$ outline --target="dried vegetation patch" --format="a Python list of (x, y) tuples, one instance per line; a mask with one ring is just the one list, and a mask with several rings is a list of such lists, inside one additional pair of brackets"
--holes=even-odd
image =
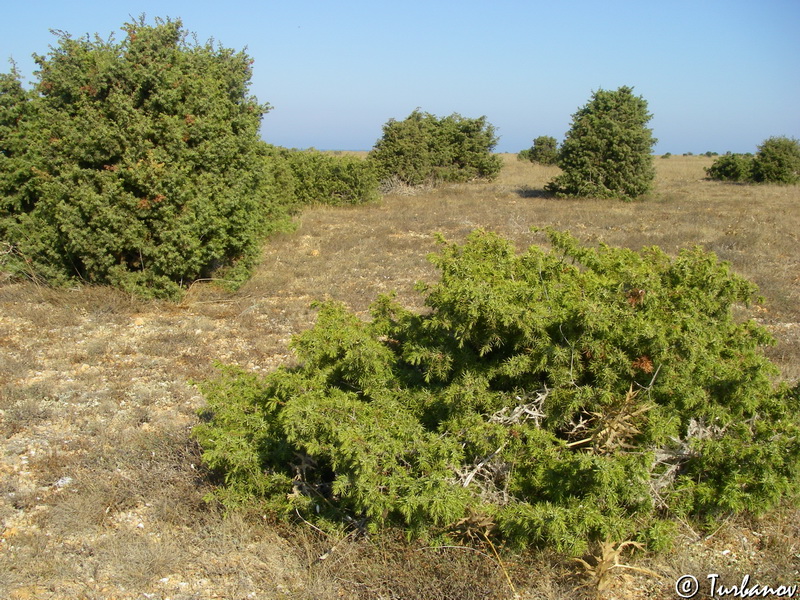
[[(705, 157), (675, 157), (656, 161), (658, 176), (654, 193), (640, 201), (556, 200), (542, 190), (558, 169), (522, 162), (508, 154), (499, 180), (387, 194), (381, 203), (362, 207), (316, 207), (302, 214), (297, 233), (275, 236), (264, 249), (261, 265), (251, 280), (234, 295), (207, 284), (196, 284), (180, 304), (146, 303), (105, 287), (55, 291), (33, 284), (3, 283), (0, 297), (0, 596), (14, 598), (492, 598), (575, 598), (594, 596), (578, 565), (543, 554), (499, 558), (487, 547), (432, 549), (391, 538), (331, 540), (301, 523), (294, 527), (273, 524), (262, 515), (223, 516), (202, 500), (214, 478), (204, 472), (189, 434), (204, 400), (191, 382), (214, 374), (215, 360), (263, 373), (292, 360), (286, 346), (291, 336), (314, 322), (313, 299), (340, 299), (362, 314), (379, 293), (397, 289), (399, 302), (412, 309), (422, 308), (413, 283), (438, 277), (425, 257), (435, 249), (435, 231), (457, 242), (478, 226), (514, 239), (521, 248), (541, 241), (529, 228), (552, 225), (584, 240), (638, 248), (657, 244), (669, 253), (697, 244), (714, 251), (760, 287), (766, 303), (752, 315), (772, 330), (779, 343), (768, 351), (788, 380), (800, 379), (800, 189), (796, 186), (745, 186), (704, 180), (704, 170), (713, 160)], [(601, 593), (608, 598), (674, 598), (674, 582), (681, 574), (719, 573), (728, 586), (740, 582), (744, 572), (767, 583), (794, 583), (800, 579), (800, 511), (788, 507), (760, 521), (736, 520), (708, 537), (679, 522), (681, 545), (666, 555), (647, 559), (626, 553), (618, 562), (641, 569), (609, 568)], [(595, 577), (603, 556), (601, 550), (585, 559)]]

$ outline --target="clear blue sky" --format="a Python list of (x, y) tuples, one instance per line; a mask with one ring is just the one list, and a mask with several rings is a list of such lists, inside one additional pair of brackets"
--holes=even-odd
[(389, 118), (404, 119), (415, 107), (442, 116), (455, 112), (471, 118), (486, 115), (501, 137), (497, 151), (514, 152), (530, 146), (534, 137), (550, 134), (561, 142), (574, 112), (588, 101), (593, 91), (629, 85), (648, 101), (659, 153), (754, 151), (759, 143), (774, 134), (800, 138), (800, 0), (634, 0), (458, 1), (412, 0), (394, 2), (293, 0), (273, 1), (138, 0), (98, 1), (29, 0), (6, 3), (0, 23), (0, 59), (14, 58), (27, 81), (33, 79), (32, 53), (45, 54), (56, 39), (49, 29), (61, 29), (78, 37), (89, 33), (122, 38), (121, 25), (137, 16), (182, 18), (185, 27), (204, 41), (211, 37), (227, 47), (246, 51), (255, 59), (252, 93), (274, 108), (263, 120), (262, 135), (268, 142), (286, 147), (332, 149), (369, 149), (381, 135), (381, 127)]

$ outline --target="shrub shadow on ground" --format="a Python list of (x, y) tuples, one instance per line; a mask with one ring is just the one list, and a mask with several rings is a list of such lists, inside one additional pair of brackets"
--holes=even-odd
[(516, 189), (515, 192), (520, 198), (555, 198), (554, 194), (543, 189), (537, 188), (532, 188), (523, 186)]

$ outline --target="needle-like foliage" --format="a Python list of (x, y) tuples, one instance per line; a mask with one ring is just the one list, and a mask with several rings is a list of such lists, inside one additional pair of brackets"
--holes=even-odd
[(382, 180), (395, 179), (410, 186), (442, 182), (461, 182), (476, 179), (495, 179), (502, 165), (501, 158), (491, 153), (498, 141), (494, 127), (486, 121), (486, 117), (466, 118), (456, 113), (442, 118), (416, 109), (403, 121), (391, 119), (384, 126), (382, 135), (369, 155)]
[(560, 196), (571, 196), (634, 199), (646, 193), (651, 189), (655, 176), (652, 153), (652, 149), (656, 141), (647, 125), (651, 118), (646, 100), (640, 96), (634, 96), (632, 88), (624, 86), (615, 91), (599, 90), (594, 93), (591, 100), (573, 115), (573, 121), (559, 152), (558, 164), (564, 172), (549, 182), (546, 189)]
[(77, 38), (57, 31), (58, 42), (46, 56), (36, 56), (38, 81), (31, 92), (24, 91), (15, 72), (0, 79), (0, 237), (12, 245), (20, 266), (52, 282), (77, 280), (108, 284), (151, 295), (174, 296), (182, 284), (213, 275), (241, 281), (256, 256), (264, 234), (286, 222), (287, 203), (266, 158), (270, 151), (259, 136), (260, 119), (270, 106), (259, 103), (249, 92), (252, 61), (247, 54), (191, 40), (179, 21), (160, 20), (151, 26), (140, 20), (124, 25), (125, 39)]
[(800, 390), (775, 384), (776, 369), (761, 352), (772, 339), (760, 325), (732, 317), (732, 305), (750, 303), (756, 288), (706, 251), (691, 248), (672, 258), (655, 247), (638, 252), (609, 246), (585, 247), (569, 234), (549, 231), (550, 251), (536, 245), (519, 254), (509, 241), (478, 230), (463, 245), (447, 243), (431, 259), (441, 272), (440, 282), (421, 288), (429, 310), (419, 314), (405, 309), (390, 297), (378, 298), (366, 323), (337, 303), (322, 304), (316, 326), (293, 339), (299, 365), (261, 378), (230, 372), (203, 387), (209, 400), (205, 422), (195, 430), (207, 463), (226, 477), (218, 496), (230, 504), (258, 500), (289, 516), (296, 511), (315, 522), (369, 528), (404, 526), (412, 536), (495, 536), (518, 545), (548, 545), (570, 553), (583, 553), (591, 542), (628, 539), (657, 549), (668, 543), (674, 518), (708, 522), (741, 511), (761, 512), (796, 494), (800, 477)]

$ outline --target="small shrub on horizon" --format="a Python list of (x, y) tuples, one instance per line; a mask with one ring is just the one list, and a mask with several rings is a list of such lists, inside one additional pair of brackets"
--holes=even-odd
[(761, 143), (755, 155), (749, 154), (735, 154), (729, 153), (717, 159), (706, 171), (708, 177), (714, 180), (736, 182), (755, 183), (795, 184), (800, 183), (800, 141), (785, 137), (772, 137)]
[(225, 480), (214, 495), (229, 507), (255, 502), (290, 519), (298, 514), (324, 528), (358, 527), (373, 531), (390, 526), (402, 527), (411, 535), (441, 540), (484, 534), (516, 546), (546, 546), (580, 555), (593, 540), (635, 540), (657, 550), (669, 543), (672, 521), (691, 519), (701, 527), (744, 511), (760, 514), (787, 498), (796, 499), (800, 482), (800, 388), (774, 384), (777, 371), (761, 350), (773, 340), (757, 323), (733, 318), (732, 305), (750, 302), (756, 289), (713, 255), (695, 247), (671, 259), (656, 247), (636, 251), (605, 246), (586, 248), (568, 234), (549, 231), (550, 251), (534, 246), (519, 254), (509, 240), (478, 230), (462, 245), (445, 243), (431, 260), (443, 273), (438, 283), (418, 286), (426, 295), (427, 310), (416, 314), (385, 295), (374, 302), (371, 321), (363, 321), (339, 303), (321, 304), (316, 326), (291, 340), (299, 364), (262, 377), (229, 368), (201, 386), (209, 402), (196, 433), (206, 464)]
[(554, 137), (548, 136), (540, 136), (533, 140), (533, 146), (526, 150), (521, 151), (518, 155), (518, 159), (523, 160), (527, 160), (544, 165), (555, 165), (558, 161), (558, 152), (557, 141)]
[(786, 137), (772, 137), (761, 143), (753, 160), (752, 180), (759, 183), (797, 184), (800, 180), (800, 141)]
[(383, 134), (367, 157), (374, 163), (381, 181), (393, 179), (410, 186), (415, 186), (440, 182), (463, 182), (475, 179), (495, 179), (502, 166), (502, 159), (492, 153), (498, 141), (494, 128), (484, 116), (472, 119), (456, 114), (440, 118), (417, 109), (403, 121), (389, 120), (383, 127)]
[(744, 182), (752, 180), (753, 157), (750, 155), (727, 153), (714, 161), (712, 165), (705, 169), (707, 175), (710, 179), (722, 181), (737, 182)]
[(287, 161), (294, 178), (292, 186), (295, 200), (303, 205), (320, 203), (334, 205), (370, 203), (379, 199), (378, 186), (378, 176), (374, 164), (370, 161), (353, 156), (325, 153), (312, 149), (300, 151), (294, 150), (282, 150), (280, 156)]

